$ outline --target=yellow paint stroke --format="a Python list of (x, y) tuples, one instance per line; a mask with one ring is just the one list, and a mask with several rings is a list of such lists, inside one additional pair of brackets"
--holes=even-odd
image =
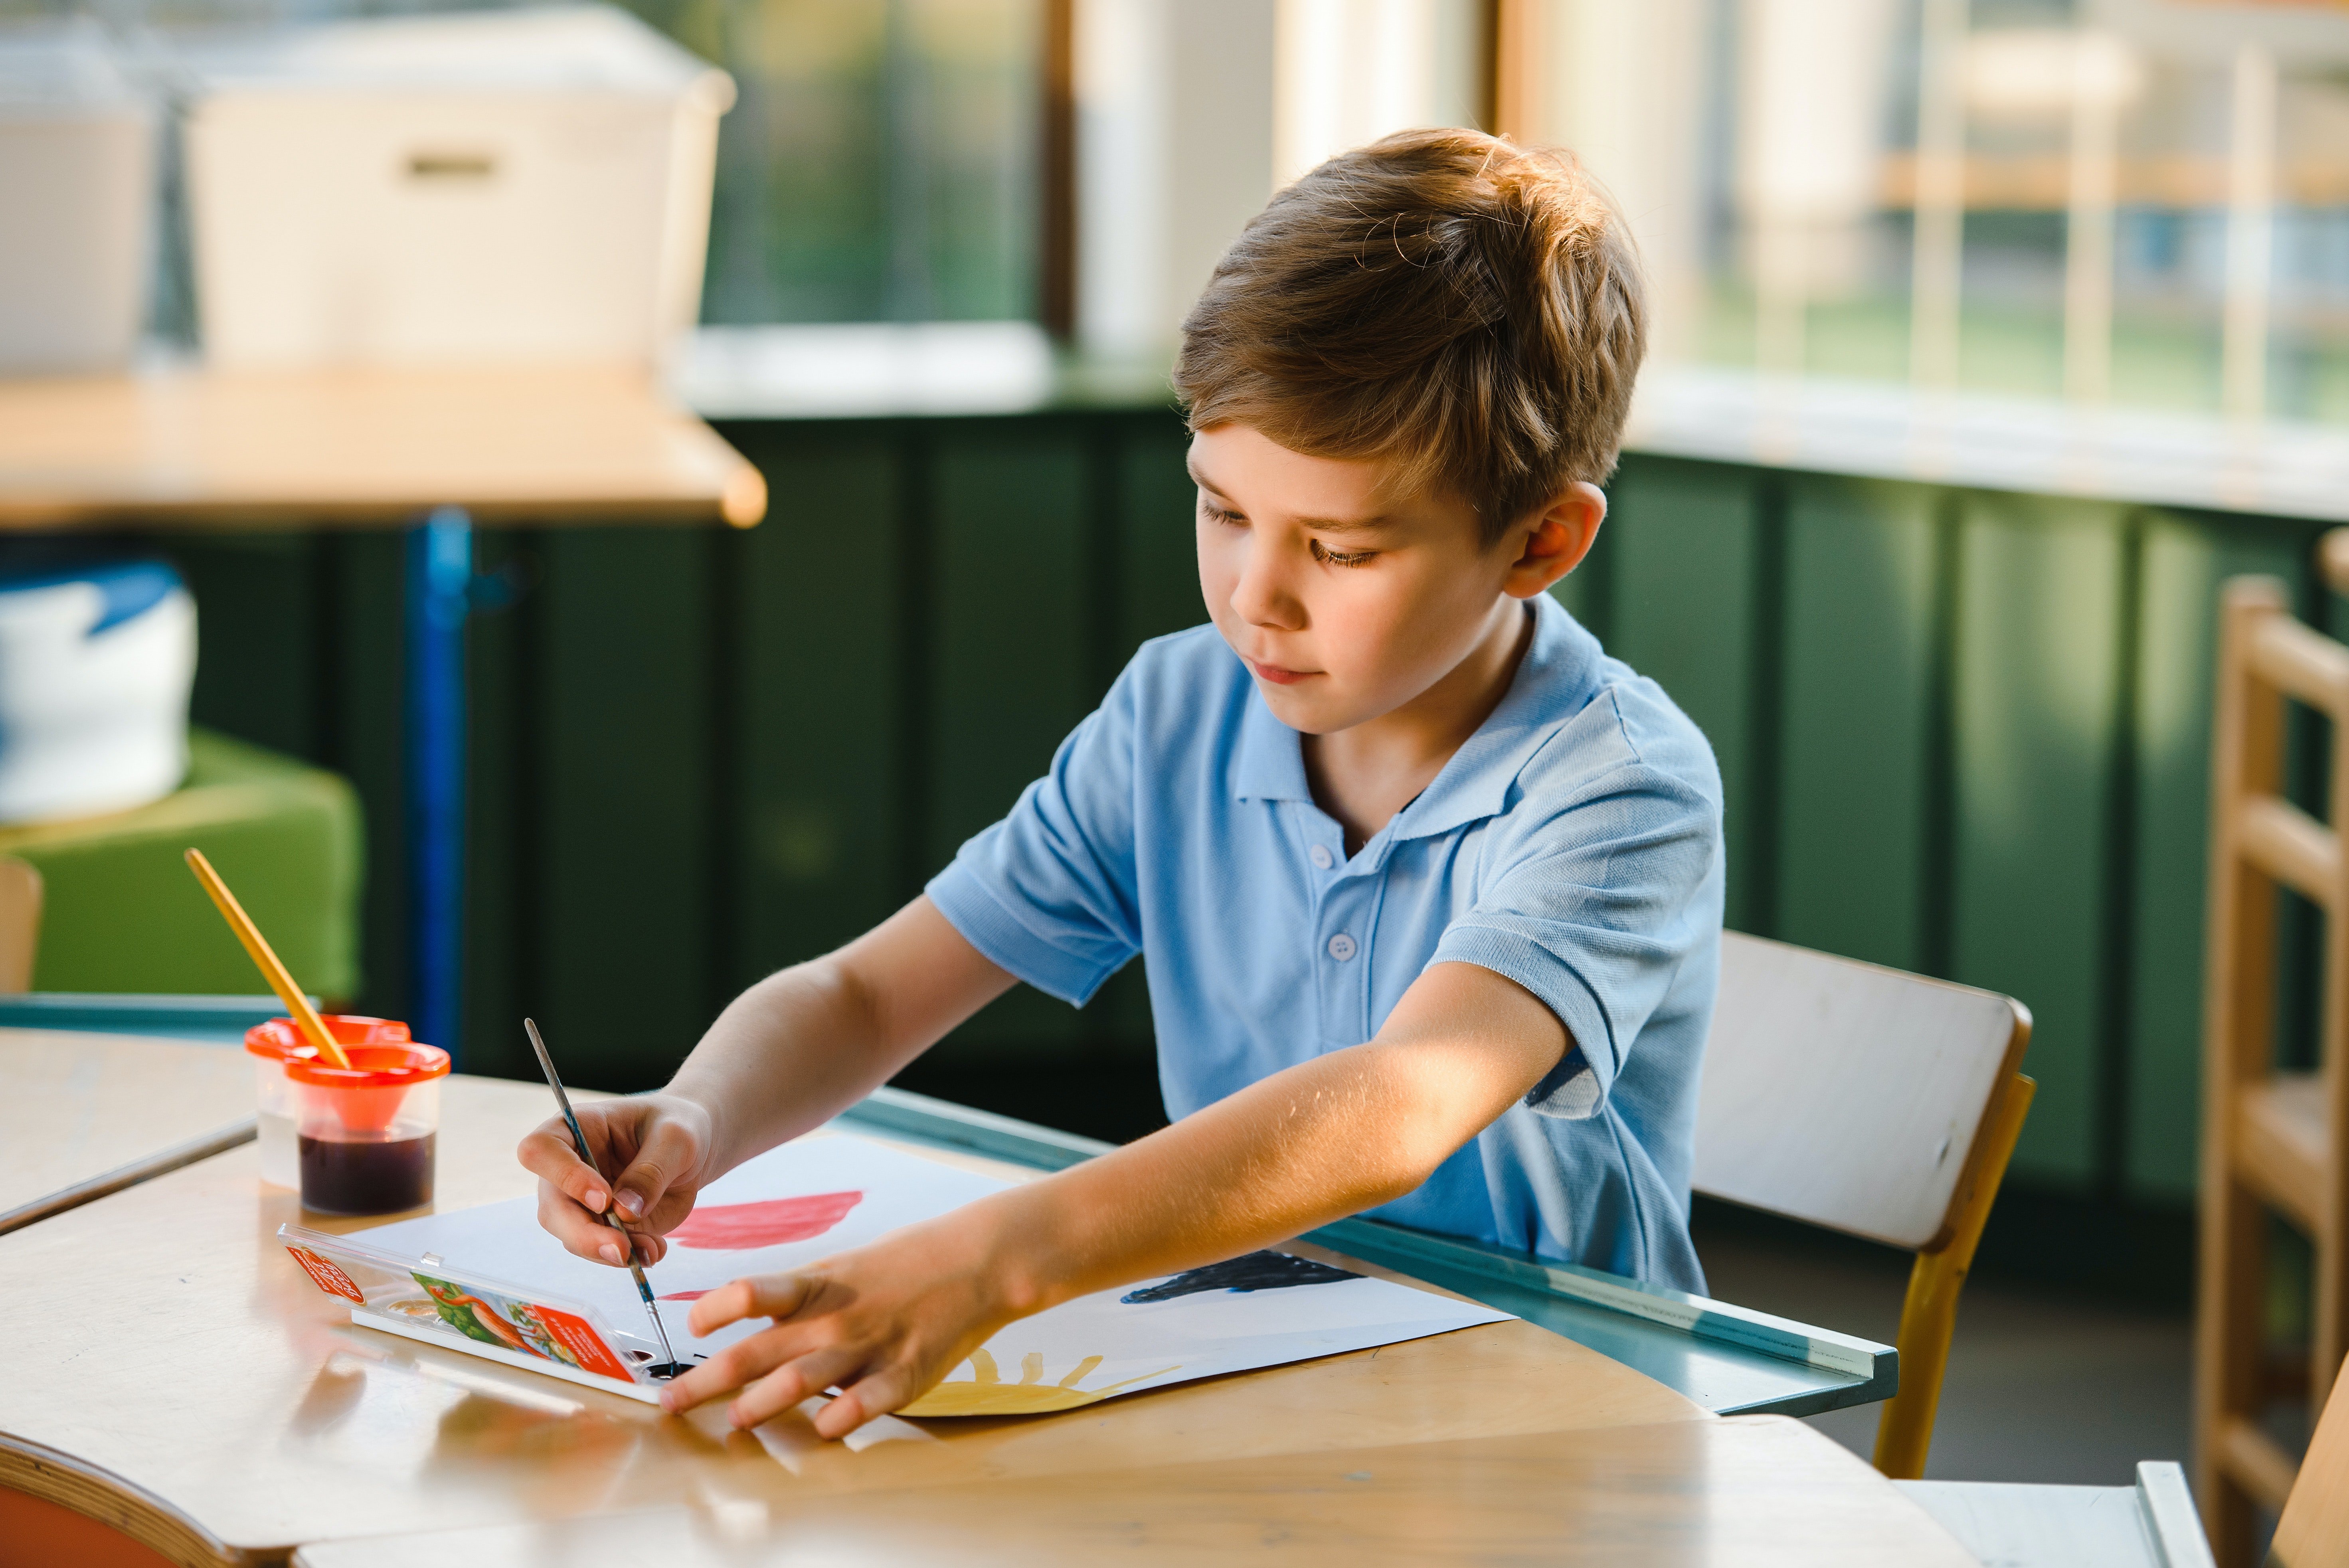
[(1003, 1383), (992, 1355), (982, 1346), (968, 1357), (975, 1375), (973, 1380), (943, 1382), (896, 1413), (912, 1417), (986, 1416), (1051, 1413), (1094, 1403), (1137, 1383), (1179, 1369), (1179, 1364), (1088, 1391), (1077, 1386), (1102, 1363), (1102, 1356), (1088, 1356), (1055, 1384), (1043, 1383), (1043, 1355), (1033, 1351), (1023, 1357), (1020, 1380), (1015, 1384)]

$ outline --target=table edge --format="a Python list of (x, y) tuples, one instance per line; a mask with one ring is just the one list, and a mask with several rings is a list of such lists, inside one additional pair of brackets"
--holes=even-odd
[(249, 1116), (0, 1213), (1, 1235), (208, 1158), (254, 1140), (257, 1135), (257, 1117)]
[[(420, 521), (429, 508), (399, 501), (360, 501), (295, 497), (268, 500), (150, 499), (127, 495), (93, 500), (0, 495), (0, 532), (63, 530), (150, 531), (202, 531), (233, 532), (256, 531), (321, 531), (409, 526)], [(682, 497), (673, 495), (522, 499), (498, 496), (453, 496), (445, 503), (461, 507), (482, 527), (751, 527), (759, 519), (738, 521), (728, 516), (725, 496)]]
[(107, 1469), (10, 1432), (0, 1430), (0, 1486), (69, 1510), (123, 1534), (185, 1568), (205, 1568), (285, 1560), (294, 1548), (269, 1548), (257, 1553), (234, 1550), (160, 1496)]

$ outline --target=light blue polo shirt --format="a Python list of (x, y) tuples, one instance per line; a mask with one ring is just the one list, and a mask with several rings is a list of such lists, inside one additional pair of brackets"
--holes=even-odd
[(1698, 1072), (1716, 988), (1723, 890), (1721, 781), (1707, 740), (1656, 685), (1611, 657), (1557, 602), (1543, 594), (1529, 602), (1537, 632), (1504, 700), (1430, 785), (1350, 859), (1340, 825), (1312, 801), (1297, 733), (1271, 716), (1244, 666), (1210, 625), (1148, 642), (1006, 818), (970, 840), (926, 892), (980, 953), (1037, 988), (1080, 1005), (1136, 953), (1145, 954), (1165, 1109), (1177, 1119), (1294, 1064), (1371, 1039), (1411, 982), (1433, 963), (1472, 962), (1514, 979), (1550, 1006), (1575, 1042), (1560, 1067), (1407, 1196), (1370, 1212), (1375, 1217), (1702, 1293), (1704, 1281), (1686, 1230)]

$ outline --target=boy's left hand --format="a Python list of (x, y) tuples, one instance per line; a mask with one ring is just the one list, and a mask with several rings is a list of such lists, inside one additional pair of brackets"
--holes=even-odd
[(793, 1272), (737, 1280), (699, 1298), (690, 1310), (689, 1327), (698, 1336), (746, 1317), (771, 1317), (775, 1325), (728, 1347), (670, 1383), (661, 1395), (662, 1408), (678, 1413), (740, 1388), (727, 1414), (733, 1427), (748, 1429), (835, 1386), (843, 1391), (813, 1418), (818, 1435), (835, 1439), (919, 1397), (1019, 1312), (1005, 1307), (983, 1253), (962, 1225), (951, 1230), (934, 1222), (905, 1230)]

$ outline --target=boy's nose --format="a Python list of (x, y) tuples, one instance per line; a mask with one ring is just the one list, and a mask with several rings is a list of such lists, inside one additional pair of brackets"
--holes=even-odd
[(1284, 579), (1277, 561), (1267, 559), (1273, 552), (1252, 549), (1230, 598), (1234, 613), (1247, 624), (1286, 630), (1300, 629), (1304, 624), (1303, 607)]

